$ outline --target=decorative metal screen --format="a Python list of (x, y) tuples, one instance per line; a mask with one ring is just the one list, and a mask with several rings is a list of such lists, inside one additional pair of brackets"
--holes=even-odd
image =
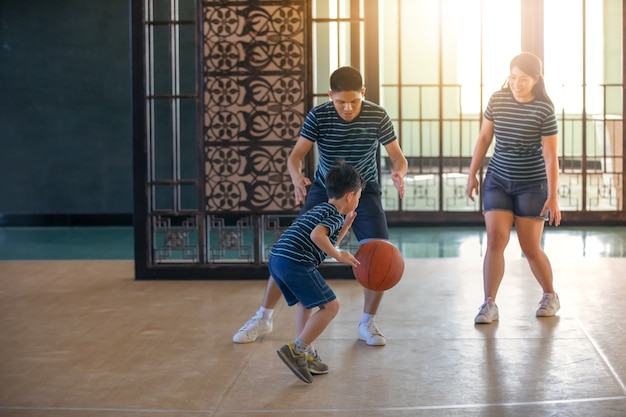
[[(281, 232), (293, 221), (299, 210), (293, 199), (291, 180), (287, 168), (287, 157), (297, 138), (311, 100), (307, 83), (307, 6), (304, 1), (251, 1), (135, 0), (133, 4), (135, 89), (139, 78), (143, 78), (143, 109), (137, 106), (135, 116), (142, 110), (143, 126), (136, 127), (136, 135), (145, 135), (145, 145), (136, 159), (136, 173), (143, 184), (136, 210), (137, 218), (137, 274), (139, 278), (248, 278), (267, 277), (266, 261), (269, 249)], [(143, 61), (137, 59), (141, 49)]]
[(204, 1), (202, 29), (203, 39), (203, 147), (205, 178), (205, 208), (208, 213), (254, 213), (296, 210), (292, 196), (291, 182), (286, 165), (287, 157), (297, 138), (306, 112), (304, 9), (304, 1), (259, 1), (257, 7), (251, 7), (249, 2)]

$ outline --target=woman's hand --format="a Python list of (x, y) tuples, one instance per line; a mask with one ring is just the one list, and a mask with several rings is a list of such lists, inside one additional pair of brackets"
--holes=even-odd
[(548, 214), (548, 221), (549, 225), (559, 226), (561, 221), (561, 212), (559, 207), (557, 198), (548, 198), (546, 201), (540, 214), (541, 216), (545, 216), (546, 211)]
[(474, 197), (479, 195), (479, 183), (476, 175), (468, 175), (467, 189), (466, 192), (471, 201), (475, 201)]

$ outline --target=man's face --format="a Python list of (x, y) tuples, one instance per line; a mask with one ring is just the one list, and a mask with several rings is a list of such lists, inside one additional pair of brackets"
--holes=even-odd
[(359, 115), (364, 97), (365, 93), (365, 88), (363, 88), (359, 91), (349, 91), (335, 92), (329, 91), (329, 96), (332, 101), (335, 108), (341, 119), (347, 122), (351, 122)]

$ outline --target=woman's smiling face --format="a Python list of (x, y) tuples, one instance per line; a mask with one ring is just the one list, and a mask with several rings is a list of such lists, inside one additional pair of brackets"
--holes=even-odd
[(527, 102), (533, 100), (534, 96), (532, 90), (539, 80), (525, 73), (517, 67), (513, 67), (510, 74), (508, 84), (511, 91), (516, 100), (520, 102)]

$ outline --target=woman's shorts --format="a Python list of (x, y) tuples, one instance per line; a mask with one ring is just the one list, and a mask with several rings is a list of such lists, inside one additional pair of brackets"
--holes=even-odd
[(510, 211), (516, 216), (520, 217), (539, 218), (548, 219), (550, 214), (546, 212), (544, 216), (540, 214), (547, 199), (547, 180), (527, 182), (513, 182), (502, 179), (491, 173), (487, 173), (483, 185), (483, 213), (493, 210), (501, 210)]
[[(382, 204), (380, 185), (377, 183), (367, 183), (365, 188), (362, 193), (358, 206), (356, 209), (357, 215), (351, 227), (359, 243), (363, 243), (363, 241), (374, 239), (389, 239), (388, 224)], [(309, 188), (305, 202), (300, 214), (323, 202), (327, 202), (328, 198), (326, 190), (322, 185), (315, 181)]]

